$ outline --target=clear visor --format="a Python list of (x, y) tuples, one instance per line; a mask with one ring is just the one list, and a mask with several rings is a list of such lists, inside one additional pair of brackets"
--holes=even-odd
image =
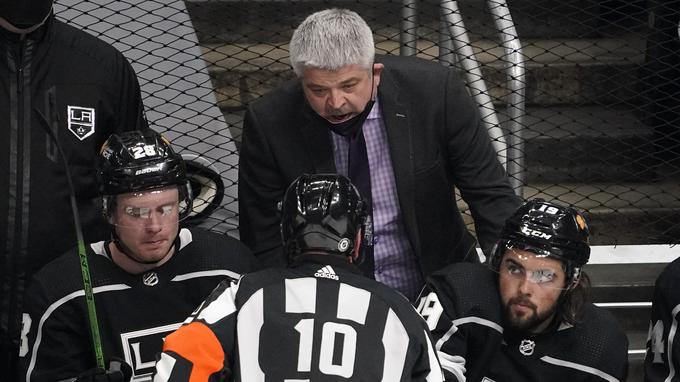
[(175, 225), (179, 223), (181, 217), (185, 217), (188, 204), (186, 198), (180, 198), (180, 193), (177, 187), (173, 186), (155, 190), (131, 193), (116, 196), (116, 206), (112, 221), (114, 225), (121, 227), (133, 227), (156, 226)]
[(553, 258), (548, 257), (549, 252), (543, 249), (539, 248), (524, 246), (517, 246), (510, 244), (505, 247), (505, 251), (499, 267), (499, 272), (502, 276), (520, 280), (525, 280), (544, 288), (567, 289), (565, 283), (565, 272), (560, 261)]

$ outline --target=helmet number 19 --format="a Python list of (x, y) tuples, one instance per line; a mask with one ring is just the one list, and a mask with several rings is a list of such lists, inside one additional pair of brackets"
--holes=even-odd
[(542, 204), (538, 209), (538, 211), (544, 212), (549, 214), (554, 215), (559, 211), (559, 209), (555, 207), (547, 205), (548, 204)]

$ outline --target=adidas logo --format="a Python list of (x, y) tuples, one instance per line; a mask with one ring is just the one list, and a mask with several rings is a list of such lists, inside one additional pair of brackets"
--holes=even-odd
[(314, 275), (316, 277), (326, 278), (335, 280), (339, 280), (339, 278), (331, 266), (324, 266), (324, 267), (318, 270), (317, 271)]

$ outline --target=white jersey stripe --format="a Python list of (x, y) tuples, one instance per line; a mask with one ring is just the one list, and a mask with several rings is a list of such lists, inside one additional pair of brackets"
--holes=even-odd
[(458, 331), (458, 327), (454, 324), (448, 330), (436, 343), (435, 345), (435, 349), (439, 354), (441, 351), (441, 349), (444, 343), (446, 343), (450, 338), (454, 334)]
[[(75, 291), (65, 296), (51, 304), (45, 311), (40, 320), (38, 325), (36, 339), (31, 354), (31, 360), (30, 360), (26, 375), (26, 381), (31, 381), (31, 375), (34, 368), (37, 357), (38, 350), (40, 346), (42, 338), (42, 329), (44, 324), (53, 312), (61, 306), (71, 300), (85, 295), (84, 290)], [(93, 288), (93, 292), (94, 294), (112, 291), (130, 289), (131, 287), (125, 284), (115, 284), (113, 285), (109, 285)]]
[(365, 290), (343, 283), (342, 282), (339, 286), (337, 312), (337, 318), (350, 320), (362, 325), (365, 325), (367, 315), (371, 297), (371, 293)]
[(259, 364), (259, 355), (260, 333), (262, 327), (264, 323), (264, 306), (263, 289), (260, 289), (251, 296), (243, 305), (238, 313), (237, 328), (238, 341), (240, 359), (241, 377), (241, 382), (265, 382), (265, 376)]
[(438, 340), (435, 346), (438, 353), (440, 352), (441, 348), (446, 341), (448, 341), (451, 336), (457, 332), (458, 326), (470, 323), (474, 323), (494, 329), (499, 332), (503, 334), (503, 328), (495, 322), (489, 320), (473, 316), (456, 319), (452, 321), (452, 325), (450, 329)]
[(178, 235), (180, 239), (180, 248), (177, 250), (180, 251), (185, 247), (190, 244), (193, 240), (193, 238), (192, 234), (190, 230), (186, 228), (182, 228), (179, 233)]
[[(305, 277), (307, 278), (289, 279), (285, 279), (285, 311), (288, 313), (316, 313), (316, 291), (317, 281), (315, 278)], [(256, 336), (255, 338), (260, 338)]]
[(543, 361), (554, 365), (566, 367), (578, 370), (594, 375), (598, 376), (607, 381), (612, 382), (619, 382), (618, 379), (598, 369), (584, 365), (568, 361), (558, 359), (548, 356), (544, 356), (540, 358)]
[(458, 382), (465, 382), (466, 380), (465, 374), (466, 370), (465, 366), (466, 360), (464, 357), (451, 355), (440, 351), (438, 353), (442, 368), (443, 368), (454, 374)]
[(455, 326), (459, 326), (464, 324), (473, 323), (489, 327), (497, 331), (502, 334), (504, 329), (498, 324), (492, 321), (478, 317), (471, 316), (469, 317), (465, 317), (457, 319), (452, 321)]
[(430, 365), (430, 372), (426, 378), (426, 382), (437, 382), (445, 380), (437, 357), (431, 343), (428, 331), (422, 331), (427, 343), (429, 363)]
[(176, 362), (176, 359), (165, 353), (161, 353), (160, 358), (156, 366), (156, 374), (153, 380), (155, 382), (168, 382), (171, 375)]
[(203, 320), (208, 324), (212, 324), (236, 312), (235, 300), (237, 292), (238, 292), (239, 284), (233, 284), (218, 296), (215, 300), (211, 302), (203, 309), (201, 311), (197, 318)]
[(385, 352), (382, 382), (398, 381), (401, 380), (409, 343), (409, 337), (407, 332), (403, 325), (391, 308), (388, 312), (382, 339)]
[(226, 276), (231, 278), (237, 280), (242, 276), (238, 273), (227, 270), (221, 269), (217, 269), (219, 270), (214, 270), (193, 272), (176, 276), (171, 279), (171, 281), (176, 282), (185, 281), (191, 279), (204, 277), (221, 276)]
[(668, 358), (669, 373), (668, 377), (663, 382), (671, 382), (675, 374), (675, 367), (674, 369), (675, 362), (671, 359), (673, 352), (673, 348), (674, 338), (676, 334), (678, 325), (677, 316), (680, 311), (680, 303), (673, 308), (671, 315), (673, 319), (671, 327), (669, 330), (667, 341), (667, 347), (666, 354)]

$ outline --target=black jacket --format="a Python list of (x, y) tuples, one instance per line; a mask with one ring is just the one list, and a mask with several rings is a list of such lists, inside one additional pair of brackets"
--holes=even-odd
[[(454, 188), (458, 188), (470, 208), (481, 246), (488, 254), (505, 220), (519, 204), (493, 148), (487, 132), (479, 122), (477, 109), (455, 71), (438, 64), (420, 59), (394, 56), (381, 56), (376, 59), (384, 64), (378, 91), (378, 95), (391, 156), (402, 217), (409, 239), (423, 271), (427, 275), (451, 263), (475, 256), (475, 239), (468, 231), (457, 206)], [(279, 231), (277, 206), (290, 182), (303, 173), (336, 172), (329, 130), (310, 115), (299, 81), (292, 81), (252, 104), (246, 113), (240, 157), (239, 188), (240, 237), (266, 264), (284, 266), (285, 262)]]
[(111, 133), (145, 127), (140, 90), (134, 71), (122, 54), (109, 45), (52, 17), (44, 26), (24, 38), (0, 29), (0, 143), (0, 289), (0, 381), (9, 367), (6, 360), (16, 356), (25, 281), (44, 264), (75, 245), (76, 240), (64, 168), (55, 145), (48, 136), (46, 128), (55, 133), (66, 156), (74, 183), (86, 240), (101, 240), (106, 225), (99, 213), (100, 205), (94, 200), (98, 193), (95, 171), (96, 158), (101, 145)]

